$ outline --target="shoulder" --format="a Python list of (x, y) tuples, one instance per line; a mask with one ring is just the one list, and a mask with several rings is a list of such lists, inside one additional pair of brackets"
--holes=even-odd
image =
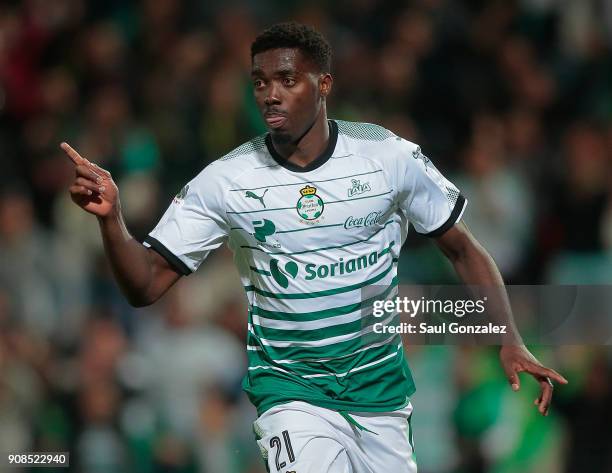
[(244, 143), (207, 165), (194, 179), (195, 183), (214, 184), (224, 186), (234, 181), (244, 174), (249, 172), (262, 166), (269, 165), (271, 159), (266, 150), (265, 139), (266, 134), (262, 134)]
[(225, 194), (241, 177), (245, 177), (254, 170), (270, 164), (271, 157), (265, 151), (265, 135), (260, 135), (244, 143), (206, 166), (186, 184), (177, 197), (182, 196), (184, 201), (211, 208), (223, 209), (225, 205)]
[(365, 122), (356, 122), (340, 120), (335, 120), (338, 126), (338, 131), (339, 135), (351, 140), (367, 142), (382, 142), (390, 139), (396, 136), (393, 132), (379, 125)]
[(342, 142), (346, 152), (364, 157), (376, 161), (383, 161), (387, 164), (396, 163), (400, 164), (403, 162), (405, 165), (409, 158), (419, 158), (421, 154), (420, 148), (417, 144), (397, 135), (384, 127), (373, 123), (342, 121), (344, 120), (335, 120), (338, 125), (338, 132), (339, 138)]
[(253, 138), (237, 147), (219, 158), (213, 163), (227, 163), (227, 166), (238, 165), (256, 161), (265, 157), (266, 155), (266, 146), (265, 141), (266, 133)]

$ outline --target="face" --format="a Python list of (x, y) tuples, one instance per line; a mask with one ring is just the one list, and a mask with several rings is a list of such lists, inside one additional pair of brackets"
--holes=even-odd
[(330, 74), (319, 72), (317, 68), (300, 50), (291, 48), (277, 48), (260, 53), (254, 56), (252, 64), (252, 77), (256, 102), (269, 130), (276, 142), (293, 142), (298, 140), (308, 131), (322, 111), (325, 103), (325, 97), (330, 93), (332, 80)]

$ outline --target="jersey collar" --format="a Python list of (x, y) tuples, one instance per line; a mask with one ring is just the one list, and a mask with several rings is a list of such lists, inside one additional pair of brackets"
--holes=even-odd
[(336, 122), (332, 120), (328, 120), (330, 134), (327, 146), (323, 153), (306, 166), (303, 167), (288, 161), (277, 152), (274, 147), (269, 132), (266, 136), (265, 141), (268, 151), (276, 162), (283, 167), (291, 171), (298, 172), (306, 172), (314, 170), (326, 163), (332, 155), (335, 149), (338, 137), (338, 127)]

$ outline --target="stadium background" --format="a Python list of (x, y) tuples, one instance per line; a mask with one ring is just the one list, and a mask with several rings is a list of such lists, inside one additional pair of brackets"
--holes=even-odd
[[(612, 2), (583, 0), (462, 1), (440, 0), (398, 1), (266, 2), (25, 0), (0, 3), (0, 452), (69, 450), (76, 472), (156, 472), (253, 473), (265, 471), (250, 430), (255, 413), (238, 387), (245, 368), (244, 340), (246, 327), (244, 298), (228, 250), (217, 251), (195, 275), (183, 279), (158, 305), (138, 310), (129, 307), (116, 288), (103, 256), (96, 220), (69, 202), (68, 190), (73, 167), (57, 146), (65, 139), (84, 155), (112, 172), (118, 183), (129, 228), (142, 239), (183, 184), (205, 165), (264, 129), (249, 90), (249, 44), (261, 27), (289, 18), (314, 24), (326, 34), (333, 46), (335, 85), (329, 108), (330, 117), (379, 123), (421, 145), (427, 155), (463, 190), (470, 202), (465, 220), (496, 260), (508, 282), (591, 284), (612, 281)], [(568, 387), (557, 388), (550, 416), (542, 419), (532, 405), (536, 383), (524, 382), (520, 393), (512, 393), (503, 377), (494, 348), (408, 347), (417, 382), (414, 423), (417, 455), (422, 473), (470, 472), (612, 472), (612, 355), (607, 347), (567, 346), (534, 349), (536, 355), (571, 379)], [(411, 237), (401, 260), (402, 282), (453, 283), (453, 272), (429, 241)]]

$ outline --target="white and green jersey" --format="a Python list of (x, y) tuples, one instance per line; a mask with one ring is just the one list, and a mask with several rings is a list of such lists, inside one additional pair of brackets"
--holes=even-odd
[(242, 385), (260, 413), (275, 405), (296, 400), (343, 411), (387, 411), (404, 407), (415, 386), (405, 360), (399, 335), (373, 335), (373, 323), (391, 323), (395, 316), (380, 319), (372, 316), (372, 298), (391, 298), (397, 294), (397, 261), (410, 224), (421, 234), (440, 235), (460, 219), (466, 203), (454, 185), (444, 178), (414, 144), (377, 125), (330, 120), (330, 141), (324, 153), (304, 169), (287, 162), (275, 152), (268, 134), (255, 138), (212, 163), (182, 189), (144, 243), (162, 254), (177, 270), (186, 275), (196, 270), (210, 251), (227, 241), (232, 250), (249, 303), (247, 347), (249, 367)]

